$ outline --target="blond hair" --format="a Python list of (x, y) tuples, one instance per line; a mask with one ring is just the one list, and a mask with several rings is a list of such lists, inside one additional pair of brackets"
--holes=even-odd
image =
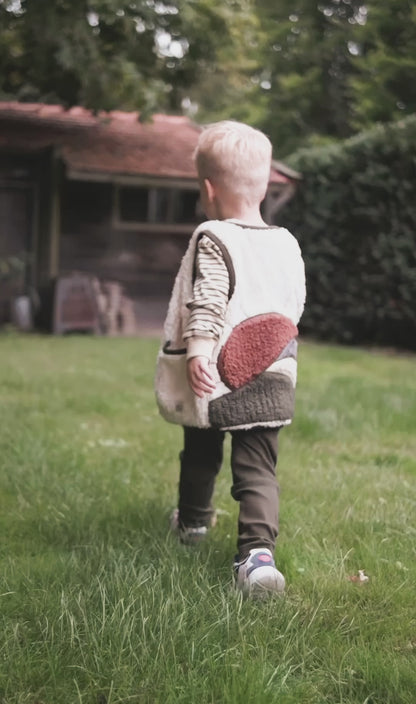
[(262, 201), (266, 193), (270, 175), (272, 152), (272, 146), (268, 138), (262, 132), (243, 123), (227, 120), (208, 125), (200, 135), (194, 157), (200, 179), (208, 179), (248, 203), (258, 203)]

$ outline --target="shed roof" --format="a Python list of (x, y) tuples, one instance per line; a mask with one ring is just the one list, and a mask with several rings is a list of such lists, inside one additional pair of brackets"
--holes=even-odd
[[(26, 153), (33, 153), (46, 148), (55, 147), (66, 164), (72, 171), (92, 174), (163, 177), (187, 179), (196, 179), (196, 173), (192, 157), (201, 128), (187, 117), (155, 114), (150, 122), (140, 122), (140, 113), (118, 111), (93, 113), (82, 107), (74, 107), (68, 110), (58, 105), (0, 102), (0, 150), (14, 150)], [(280, 162), (273, 162), (270, 183), (277, 184), (291, 182), (294, 178)]]

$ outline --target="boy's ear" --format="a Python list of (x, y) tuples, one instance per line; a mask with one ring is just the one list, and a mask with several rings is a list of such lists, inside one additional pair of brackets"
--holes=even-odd
[(213, 185), (209, 179), (205, 178), (204, 180), (204, 184), (206, 191), (208, 202), (213, 202), (215, 198), (215, 189)]

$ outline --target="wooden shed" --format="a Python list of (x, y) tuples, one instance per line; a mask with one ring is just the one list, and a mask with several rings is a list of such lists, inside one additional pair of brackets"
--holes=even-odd
[[(152, 325), (158, 326), (164, 315), (173, 280), (191, 232), (202, 217), (198, 207), (198, 185), (192, 157), (201, 128), (184, 116), (154, 115), (151, 122), (141, 123), (139, 113), (114, 112), (94, 114), (80, 106), (66, 111), (61, 106), (4, 102), (0, 104), (0, 325), (10, 320), (13, 300), (22, 295), (44, 291), (60, 278), (74, 271), (88, 273), (103, 285), (114, 283), (133, 311), (127, 331), (136, 334)], [(272, 222), (277, 210), (293, 193), (299, 176), (279, 162), (273, 162), (268, 194), (264, 206), (266, 219)], [(120, 325), (120, 332), (125, 332), (127, 327)]]

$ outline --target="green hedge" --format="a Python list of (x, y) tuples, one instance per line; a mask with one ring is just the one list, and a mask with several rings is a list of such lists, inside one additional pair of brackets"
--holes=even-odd
[(307, 303), (300, 331), (323, 340), (351, 343), (377, 344), (416, 349), (416, 117), (412, 116), (399, 123), (377, 127), (344, 142), (320, 148), (299, 151), (290, 158), (290, 165), (302, 173), (303, 179), (294, 198), (279, 215), (279, 224), (286, 226), (297, 236), (305, 258), (308, 294)]

